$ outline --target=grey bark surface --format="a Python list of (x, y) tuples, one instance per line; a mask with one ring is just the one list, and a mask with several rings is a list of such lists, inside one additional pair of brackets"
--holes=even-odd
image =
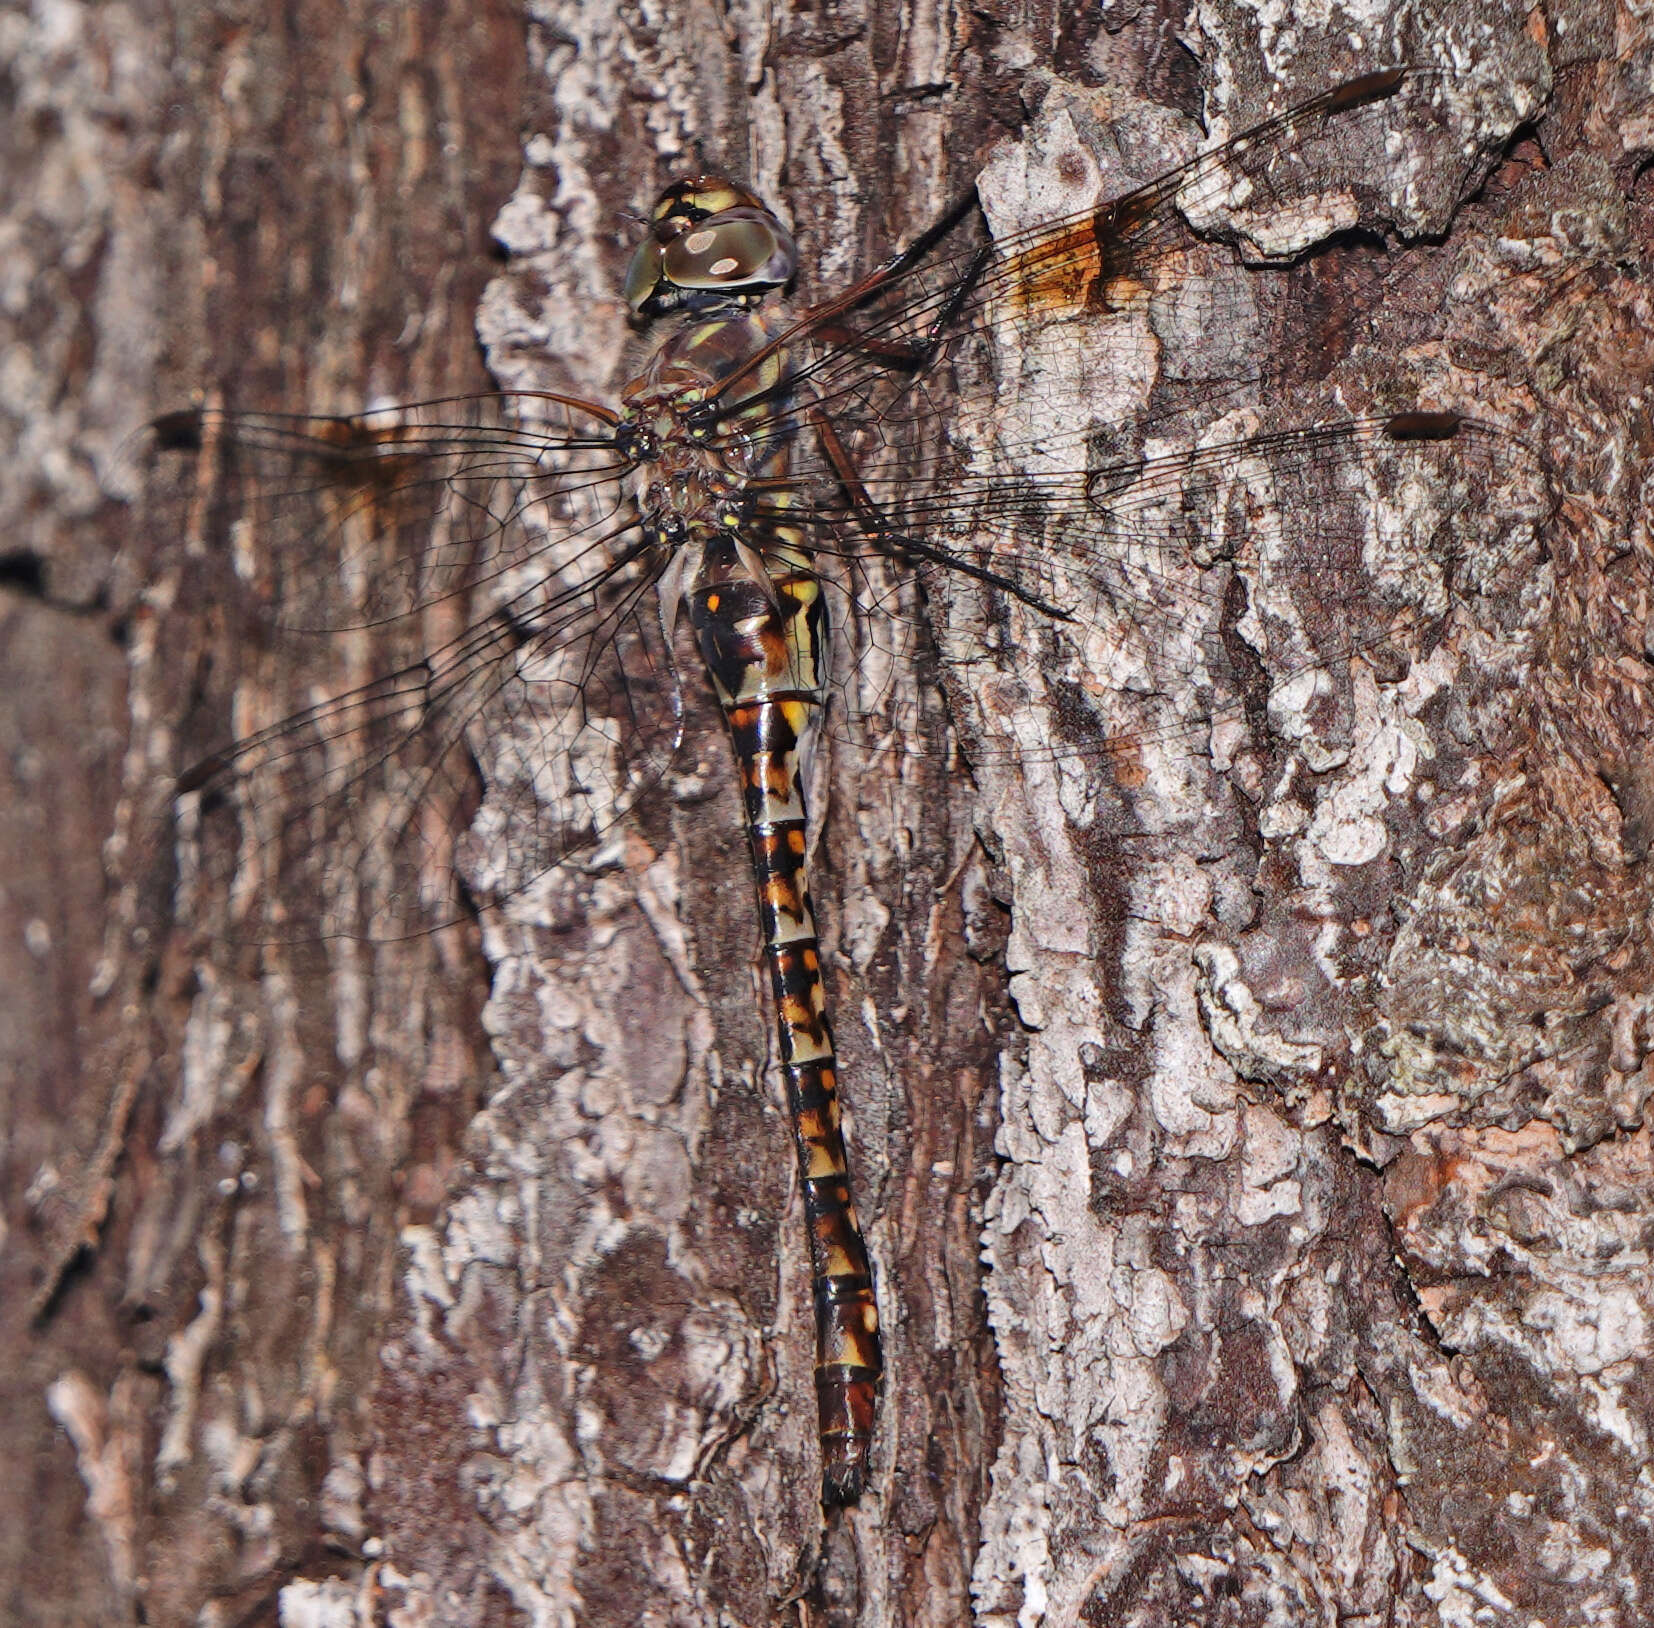
[[(1607, 8), (1485, 4), (1284, 28), (1240, 4), (1092, 12), (531, 6), (528, 13), (313, 5), (288, 14), (64, 8), (7, 24), (18, 100), (7, 217), (17, 224), (8, 523), (47, 591), (0, 601), (6, 681), (3, 1324), (8, 1454), (2, 1613), (16, 1622), (939, 1624), (1641, 1622), (1648, 1612), (1650, 905), (1647, 163), (1654, 50)], [(216, 389), (234, 406), (327, 410), (487, 387), (472, 322), (497, 382), (610, 398), (627, 365), (620, 284), (637, 213), (674, 174), (722, 165), (785, 205), (809, 257), (801, 297), (831, 292), (930, 221), (980, 169), (995, 228), (1033, 221), (1176, 163), (1208, 130), (1229, 133), (1353, 72), (1433, 52), (1459, 69), (1445, 127), (1409, 131), (1415, 184), (1295, 270), (1246, 268), (1214, 249), (1210, 285), (1248, 326), (1214, 334), (1169, 307), (1138, 333), (1031, 331), (999, 355), (993, 421), (958, 424), (964, 445), (1193, 370), (1272, 381), (1224, 406), (1259, 430), (1412, 404), (1457, 408), (1526, 437), (1557, 500), (1526, 578), (1458, 615), (1438, 646), (1337, 676), (1338, 706), (1254, 719), (1239, 746), (1072, 768), (1036, 749), (1082, 723), (1117, 730), (1179, 682), (1170, 670), (1113, 699), (1060, 637), (987, 661), (980, 597), (957, 585), (930, 601), (944, 684), (898, 688), (889, 727), (915, 740), (950, 717), (988, 751), (971, 767), (834, 750), (821, 782), (815, 887), (888, 1353), (872, 1492), (827, 1521), (818, 1506), (807, 1272), (727, 750), (710, 699), (693, 704), (687, 772), (606, 856), (458, 929), (352, 955), (227, 949), (181, 918), (166, 783), (246, 706), (280, 717), (314, 678), (263, 669), (179, 539), (144, 534), (118, 445), (148, 414)], [(1332, 227), (1307, 215), (1283, 249), (1317, 247)], [(1268, 347), (1309, 331), (1324, 345), (1305, 360)]]

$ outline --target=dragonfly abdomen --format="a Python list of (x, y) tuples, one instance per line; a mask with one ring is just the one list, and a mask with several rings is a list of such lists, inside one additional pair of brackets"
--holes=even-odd
[(764, 950), (775, 1005), (780, 1058), (799, 1163), (811, 1256), (816, 1332), (816, 1385), (823, 1464), (823, 1502), (833, 1505), (854, 1501), (865, 1485), (881, 1356), (871, 1268), (851, 1196), (837, 1081), (837, 1066), (807, 874), (808, 835), (804, 775), (822, 709), (826, 631), (818, 581), (799, 565), (763, 584), (738, 575), (707, 586), (708, 565), (719, 577), (715, 544), (689, 597), (691, 620), (725, 712), (742, 783), (744, 809), (758, 894)]

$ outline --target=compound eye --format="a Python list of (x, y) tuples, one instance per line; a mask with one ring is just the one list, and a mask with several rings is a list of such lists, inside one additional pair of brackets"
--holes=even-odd
[(663, 248), (662, 262), (663, 277), (678, 287), (692, 289), (729, 289), (778, 286), (788, 280), (793, 270), (794, 253), (790, 240), (784, 240), (774, 225), (760, 217), (726, 217), (693, 225)]

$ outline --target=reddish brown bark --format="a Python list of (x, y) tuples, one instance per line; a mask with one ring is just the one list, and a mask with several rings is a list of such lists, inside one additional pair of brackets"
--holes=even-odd
[[(240, 406), (327, 408), (487, 387), (472, 336), (475, 309), (497, 378), (519, 384), (549, 344), (559, 387), (609, 392), (625, 367), (618, 289), (633, 212), (676, 170), (720, 162), (785, 195), (824, 293), (935, 216), (1007, 128), (1028, 122), (1065, 180), (1107, 130), (1152, 172), (1190, 143), (1199, 85), (1236, 125), (1261, 115), (1276, 72), (1303, 93), (1419, 42), (1259, 41), (1249, 13), (698, 12), (658, 20), (569, 5), (515, 13), (313, 6), (284, 14), (72, 12), (77, 38), (18, 24), (19, 150), (6, 165), (18, 255), (14, 590), (0, 607), (6, 679), (3, 1351), (9, 1361), (4, 1615), (19, 1621), (275, 1621), (328, 1605), (340, 1620), (897, 1623), (1447, 1621), (1480, 1600), (1554, 1623), (1639, 1621), (1648, 1399), (1648, 702), (1646, 48), (1594, 13), (1444, 12), (1495, 87), (1461, 147), (1420, 148), (1432, 248), (1347, 239), (1259, 295), (1283, 334), (1322, 336), (1310, 363), (1245, 358), (1332, 412), (1387, 409), (1416, 392), (1517, 429), (1541, 452), (1560, 502), (1527, 598), (1455, 633), (1456, 676), (1414, 721), (1422, 768), (1375, 767), (1371, 740), (1298, 783), (1202, 764), (1200, 797), (1149, 829), (1148, 793), (1119, 767), (1077, 789), (1032, 764), (894, 778), (835, 755), (818, 870), (861, 1208), (877, 1262), (890, 1353), (873, 1496), (825, 1526), (818, 1505), (802, 1242), (754, 972), (750, 887), (715, 709), (698, 708), (709, 795), (649, 810), (612, 871), (562, 881), (549, 927), (458, 930), (348, 962), (223, 948), (177, 925), (166, 778), (225, 727), (231, 677), (250, 655), (171, 538), (129, 533), (115, 444), (146, 415), (210, 388)], [(1349, 864), (1314, 817), (1369, 780), (1377, 856)], [(949, 699), (980, 739), (1002, 680), (958, 665)], [(1034, 716), (1085, 674), (1054, 659), (1011, 668)], [(969, 653), (977, 607), (965, 592), (933, 607), (945, 646)], [(934, 727), (943, 701), (914, 686), (907, 727)]]

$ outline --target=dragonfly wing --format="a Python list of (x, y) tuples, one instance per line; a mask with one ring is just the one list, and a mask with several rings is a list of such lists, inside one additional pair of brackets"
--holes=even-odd
[[(1031, 227), (1001, 224), (995, 211), (991, 237), (980, 211), (963, 205), (878, 273), (805, 315), (781, 343), (811, 348), (800, 379), (823, 410), (876, 436), (880, 447), (914, 446), (932, 466), (941, 456), (942, 428), (930, 379), (978, 335), (1023, 343), (1029, 324), (1139, 311), (1150, 299), (1187, 283), (1211, 263), (1212, 235), (1244, 242), (1253, 255), (1289, 256), (1336, 232), (1360, 225), (1426, 225), (1407, 212), (1418, 192), (1413, 170), (1396, 157), (1396, 132), (1442, 125), (1440, 73), (1394, 67), (1333, 88), (1189, 158), (1156, 178)], [(1222, 296), (1205, 320), (1224, 323), (1244, 315), (1249, 295), (1236, 291), (1233, 312), (1222, 309)], [(1255, 374), (1226, 381), (1231, 396), (1262, 381)], [(1341, 336), (1323, 321), (1316, 330), (1323, 349)], [(1216, 381), (1201, 380), (1201, 398), (1210, 404)], [(1361, 331), (1353, 324), (1341, 337), (1347, 342)]]
[[(1263, 329), (1257, 273), (1190, 231), (1238, 208), (1249, 219), (1294, 219), (1294, 242), (1253, 231), (1266, 248), (1288, 248), (1385, 212), (1394, 191), (1391, 131), (1436, 116), (1437, 76), (1386, 71), (1319, 96), (1097, 207), (989, 242), (970, 211), (944, 224), (934, 240), (803, 323), (794, 339), (813, 345), (798, 385), (843, 444), (837, 452), (801, 442), (797, 476), (825, 558), (836, 566), (848, 621), (868, 611), (840, 716), (875, 710), (904, 665), (891, 654), (915, 637), (903, 572), (982, 586), (1033, 619), (1032, 632), (990, 626), (988, 636), (1098, 639), (1115, 618), (1145, 648), (1140, 655), (1088, 648), (1096, 672), (1140, 687), (1149, 658), (1161, 681), (1207, 697), (1186, 720), (1153, 726), (1198, 740), (1222, 711), (1212, 679), (1210, 641), (1256, 638), (1273, 683), (1337, 663), (1441, 612), (1441, 594), (1460, 591), (1465, 560), (1484, 545), (1457, 530), (1478, 513), (1470, 488), (1491, 489), (1501, 462), (1543, 484), (1530, 450), (1484, 426), (1434, 438), (1393, 435), (1394, 423), (1350, 420), (1335, 401), (1325, 425), (1307, 396), (1300, 430), (1249, 435), (1246, 404), (1268, 395), (1273, 423), (1291, 422), (1288, 381), (1266, 379), (1253, 356), (1315, 354), (1323, 368), (1364, 341), (1370, 312), (1356, 301), (1336, 316), (1311, 308), (1301, 346)], [(1411, 526), (1436, 529), (1433, 599), (1418, 573), (1384, 581), (1382, 530), (1400, 525), (1384, 492), (1425, 494)], [(1205, 372), (1165, 377), (1153, 367), (1167, 320), (1223, 336)], [(1293, 518), (1318, 515), (1317, 531), (1292, 545), (1270, 541), (1264, 517), (1278, 501)], [(985, 454), (954, 438), (963, 423), (987, 426)], [(1488, 546), (1513, 558), (1532, 543), (1532, 529)], [(1113, 730), (1101, 736), (1044, 751), (1112, 750)], [(1263, 610), (1286, 593), (1311, 608)], [(1457, 493), (1465, 505), (1434, 502), (1430, 493)]]
[[(188, 833), (183, 870), (206, 885), (203, 899), (230, 899), (232, 934), (256, 939), (391, 938), (425, 931), (463, 909), (467, 892), (512, 893), (596, 842), (663, 775), (677, 744), (680, 703), (652, 592), (655, 561), (642, 542), (615, 477), (625, 464), (605, 438), (598, 408), (578, 424), (564, 403), (547, 419), (544, 399), (483, 398), (343, 421), (200, 414), (161, 422), (155, 433), (163, 483), (170, 467), (183, 544), (201, 559), (198, 591), (213, 604), (235, 604), (236, 663), (252, 677), (236, 694), (230, 743), (198, 761), (178, 781)], [(533, 797), (505, 799), (506, 790), (526, 783)]]
[[(1059, 738), (1015, 745), (1018, 757), (1117, 757), (1146, 750), (1207, 751), (1224, 723), (1304, 736), (1311, 726), (1289, 715), (1313, 700), (1322, 753), (1341, 750), (1329, 695), (1341, 689), (1357, 656), (1392, 667), (1421, 657), (1456, 606), (1520, 595), (1543, 557), (1538, 538), (1553, 499), (1540, 456), (1516, 435), (1445, 412), (1335, 421), (1282, 432), (1236, 435), (1236, 420), (1220, 422), (1192, 447), (1114, 460), (1085, 443), (1053, 446), (1037, 471), (963, 468), (943, 486), (904, 496), (894, 488), (878, 493), (893, 536), (919, 539), (909, 563), (931, 594), (975, 601), (962, 636), (941, 635), (948, 668), (967, 692), (986, 693), (994, 668), (1019, 651), (1068, 648), (1084, 678), (1068, 707), (1072, 727)], [(885, 561), (866, 563), (840, 542), (833, 560), (865, 642), (845, 678), (842, 714), (866, 737), (860, 716), (876, 709), (922, 637)], [(1121, 696), (1153, 696), (1152, 722)], [(996, 749), (984, 738), (970, 747), (978, 762)]]
[[(380, 626), (474, 593), (542, 554), (547, 527), (597, 535), (622, 512), (616, 479), (627, 466), (612, 444), (613, 415), (595, 405), (527, 394), (442, 399), (349, 416), (234, 414), (207, 407), (168, 414), (150, 426), (146, 453), (157, 544), (228, 564), (264, 626), (284, 634), (326, 633)], [(591, 576), (606, 563), (598, 549), (583, 568)]]

